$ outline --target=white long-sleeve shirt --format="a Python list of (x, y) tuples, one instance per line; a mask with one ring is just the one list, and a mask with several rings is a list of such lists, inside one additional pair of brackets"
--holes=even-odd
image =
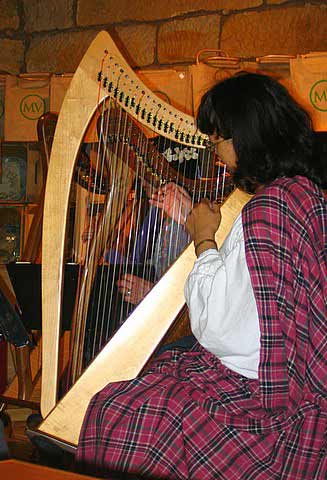
[(202, 346), (218, 357), (225, 366), (248, 378), (258, 378), (258, 369), (260, 349), (260, 335), (258, 314), (254, 294), (246, 261), (241, 213), (235, 221), (229, 234), (220, 250), (210, 249), (202, 253), (196, 261), (185, 285), (185, 297), (189, 308), (192, 332)]

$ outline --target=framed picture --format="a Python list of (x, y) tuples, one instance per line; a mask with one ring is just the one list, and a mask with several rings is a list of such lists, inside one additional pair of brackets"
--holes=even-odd
[(0, 202), (24, 202), (26, 199), (26, 176), (27, 154), (26, 144), (19, 143), (3, 143), (1, 147), (0, 181)]

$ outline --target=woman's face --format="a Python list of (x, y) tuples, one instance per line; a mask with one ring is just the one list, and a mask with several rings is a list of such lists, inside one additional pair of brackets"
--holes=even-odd
[(237, 157), (234, 148), (233, 144), (232, 139), (225, 139), (222, 137), (215, 135), (210, 136), (210, 140), (211, 144), (215, 147), (215, 151), (220, 160), (226, 165), (228, 171), (232, 173), (236, 170), (237, 162)]

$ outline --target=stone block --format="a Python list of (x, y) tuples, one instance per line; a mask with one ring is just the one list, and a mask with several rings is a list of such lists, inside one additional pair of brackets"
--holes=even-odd
[(121, 48), (121, 52), (124, 56), (131, 67), (139, 66), (144, 66), (153, 64), (155, 60), (156, 37), (157, 25), (146, 25), (134, 25), (123, 27), (117, 27), (115, 30), (120, 42), (116, 45)]
[(266, 10), (261, 12), (248, 12), (233, 15), (226, 19), (222, 28), (221, 39), (221, 48), (232, 56), (251, 57), (273, 54), (299, 54), (311, 51), (322, 51), (327, 50), (327, 37), (326, 33), (327, 17), (327, 10), (325, 6), (307, 4), (303, 6), (293, 6)]
[(220, 15), (210, 15), (193, 17), (182, 20), (176, 20), (166, 23), (159, 27), (158, 40), (158, 63), (194, 62), (197, 52), (201, 49), (217, 49), (220, 29)]
[(24, 42), (19, 40), (1, 39), (0, 42), (0, 70), (12, 74), (18, 74), (22, 72), (24, 61)]
[(13, 2), (12, 0), (0, 0), (0, 30), (8, 29), (12, 29), (16, 30), (19, 26), (19, 17), (17, 9), (17, 2)]
[(73, 0), (59, 0), (51, 1), (29, 0), (24, 0), (25, 22), (25, 30), (28, 32), (47, 31), (55, 29), (63, 29), (73, 26)]
[(26, 66), (27, 72), (35, 72), (66, 73), (75, 72), (83, 56), (97, 32), (88, 30), (81, 32), (72, 32), (44, 35), (40, 35), (32, 39), (28, 50), (26, 54)]
[(111, 24), (128, 21), (156, 21), (164, 19), (168, 19), (198, 12), (211, 11), (217, 12), (228, 9), (237, 10), (241, 10), (262, 5), (264, 0), (168, 0), (161, 2), (154, 0), (123, 0), (119, 0), (119, 8), (117, 8), (117, 0), (95, 0), (91, 2), (88, 0), (79, 0), (77, 12), (77, 25), (88, 25)]

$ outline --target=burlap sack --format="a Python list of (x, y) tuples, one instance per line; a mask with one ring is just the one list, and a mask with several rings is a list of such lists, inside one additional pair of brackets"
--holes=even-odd
[(182, 68), (178, 69), (170, 69), (148, 70), (138, 70), (136, 73), (146, 86), (156, 95), (164, 100), (164, 101), (185, 113), (192, 114), (191, 89), (190, 77), (187, 68)]
[(299, 102), (308, 110), (312, 118), (315, 131), (327, 131), (327, 52), (317, 52), (299, 56), (295, 59), (292, 59), (290, 64), (293, 92)]
[(12, 76), (8, 75), (6, 79), (5, 108), (5, 141), (37, 141), (37, 131), (36, 127), (38, 118), (45, 112), (49, 110), (50, 78), (50, 74), (44, 73), (40, 74), (26, 74), (18, 76)]
[(205, 49), (198, 52), (196, 56), (196, 64), (188, 66), (189, 74), (191, 79), (192, 99), (192, 115), (196, 116), (197, 111), (203, 95), (214, 85), (219, 81), (231, 76), (240, 69), (240, 59), (237, 57), (230, 57), (224, 52), (220, 50), (209, 50)]

